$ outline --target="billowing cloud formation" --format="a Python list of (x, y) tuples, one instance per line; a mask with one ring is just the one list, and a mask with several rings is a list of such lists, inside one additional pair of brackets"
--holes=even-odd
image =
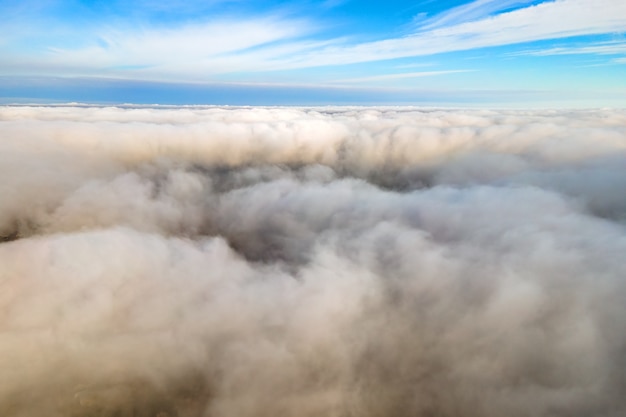
[(626, 111), (545, 112), (378, 109), (4, 107), (0, 109), (0, 348), (0, 414), (4, 416), (465, 416), (469, 417), (622, 416), (626, 411), (626, 266), (622, 257), (626, 250)]

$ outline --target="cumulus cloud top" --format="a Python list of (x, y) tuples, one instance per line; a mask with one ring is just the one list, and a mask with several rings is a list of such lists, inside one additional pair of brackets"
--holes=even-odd
[(39, 107), (0, 107), (0, 370), (0, 414), (10, 416), (417, 416), (621, 416), (626, 412), (624, 358), (626, 350), (626, 267), (622, 260), (626, 249), (626, 112), (618, 110), (552, 111), (503, 111), (388, 108), (187, 108)]

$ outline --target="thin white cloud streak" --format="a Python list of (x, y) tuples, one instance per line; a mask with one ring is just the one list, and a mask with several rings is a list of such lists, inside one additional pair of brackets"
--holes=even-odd
[(626, 42), (620, 41), (616, 41), (614, 42), (605, 42), (582, 46), (567, 46), (517, 52), (506, 54), (509, 56), (542, 56), (565, 55), (609, 55), (626, 54)]
[(451, 9), (420, 23), (418, 29), (421, 31), (434, 29), (449, 26), (456, 25), (470, 21), (481, 20), (493, 14), (513, 7), (517, 7), (528, 4), (533, 2), (533, 0), (476, 0)]
[(437, 63), (433, 62), (417, 62), (419, 63), (414, 63), (398, 65), (394, 65), (393, 68), (400, 69), (414, 68), (431, 67), (437, 65)]
[(474, 70), (443, 70), (439, 71), (428, 71), (414, 72), (390, 74), (372, 76), (355, 78), (345, 79), (334, 81), (337, 83), (356, 83), (376, 81), (395, 80), (399, 79), (416, 78), (427, 77), (451, 74), (458, 73), (462, 73), (471, 72)]

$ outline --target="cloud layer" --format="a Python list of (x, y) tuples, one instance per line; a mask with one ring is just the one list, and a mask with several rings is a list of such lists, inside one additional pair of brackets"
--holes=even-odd
[[(345, 71), (332, 71), (333, 67), (415, 57), (419, 57), (544, 41), (540, 46), (548, 52), (557, 48), (552, 43), (560, 39), (573, 50), (580, 49), (568, 43), (578, 38), (589, 55), (605, 56), (606, 50), (595, 48), (601, 35), (600, 43), (619, 41), (626, 28), (626, 4), (620, 0), (561, 0), (536, 2), (529, 0), (474, 0), (446, 10), (424, 19), (419, 18), (429, 10), (428, 3), (399, 10), (395, 14), (405, 14), (412, 9), (424, 10), (411, 22), (373, 37), (351, 32), (339, 23), (343, 18), (319, 12), (331, 8), (287, 2), (282, 8), (268, 4), (257, 9), (248, 1), (249, 11), (239, 2), (239, 13), (226, 13), (218, 7), (230, 2), (167, 6), (169, 18), (138, 19), (141, 14), (159, 11), (159, 7), (149, 1), (130, 7), (114, 3), (108, 12), (117, 11), (112, 17), (98, 8), (82, 7), (82, 18), (62, 12), (64, 3), (46, 5), (8, 6), (0, 10), (13, 18), (0, 23), (0, 29), (6, 34), (7, 40), (0, 40), (0, 49), (6, 56), (0, 68), (1, 75), (104, 77), (158, 81), (237, 82), (274, 83), (285, 79), (281, 74), (270, 76), (273, 71), (287, 71), (287, 78), (312, 85), (341, 82)], [(461, 59), (454, 64), (441, 66), (436, 73), (451, 73), (477, 69), (476, 65)], [(361, 78), (371, 84), (371, 77), (398, 75), (373, 65)], [(297, 71), (317, 67), (330, 67), (328, 76), (312, 80), (310, 73)], [(613, 51), (619, 60), (624, 50)], [(365, 33), (372, 28), (360, 27)], [(379, 23), (384, 27), (384, 17)]]
[(622, 416), (625, 410), (626, 297), (626, 200), (626, 111), (448, 111), (398, 108), (120, 108), (66, 107), (0, 107), (0, 370), (0, 413), (4, 416), (425, 416), (511, 417), (550, 416)]

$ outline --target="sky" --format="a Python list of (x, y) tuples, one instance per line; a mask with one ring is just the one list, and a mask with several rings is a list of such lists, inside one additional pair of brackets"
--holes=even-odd
[(341, 104), (423, 104), (497, 105), (626, 106), (626, 3), (622, 0), (581, 0), (367, 1), (346, 0), (292, 1), (223, 0), (153, 1), (24, 0), (19, 2), (0, 0), (0, 96), (3, 102), (51, 102), (272, 105)]

